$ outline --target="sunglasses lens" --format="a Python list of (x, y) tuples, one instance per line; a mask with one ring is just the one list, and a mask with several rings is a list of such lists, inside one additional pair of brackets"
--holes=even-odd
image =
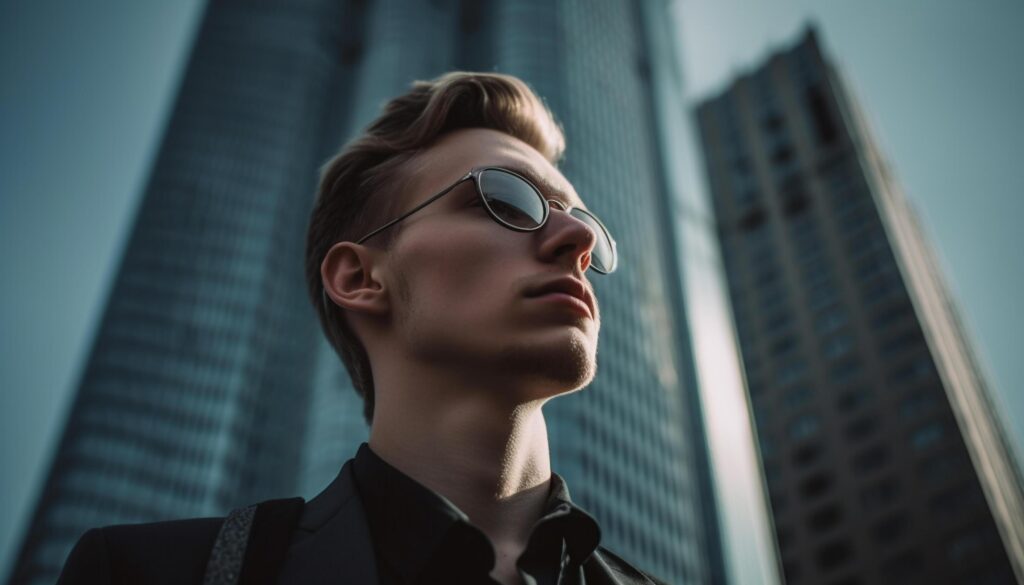
[[(545, 219), (545, 207), (543, 197), (531, 184), (514, 174), (496, 169), (486, 169), (479, 175), (479, 186), (486, 202), (493, 214), (503, 222), (516, 228), (532, 230), (541, 226)], [(617, 263), (617, 254), (614, 242), (597, 218), (584, 210), (573, 208), (570, 213), (591, 228), (597, 237), (597, 241), (591, 253), (591, 266), (601, 273), (608, 274), (615, 270)]]
[(489, 168), (480, 174), (479, 181), (481, 191), (490, 210), (501, 220), (514, 227), (525, 229), (535, 229), (541, 225), (545, 218), (545, 207), (541, 195), (529, 184), (513, 174)]
[(615, 270), (617, 261), (615, 245), (600, 222), (591, 214), (581, 209), (573, 208), (569, 214), (588, 225), (598, 237), (591, 254), (591, 266), (602, 273), (607, 274)]

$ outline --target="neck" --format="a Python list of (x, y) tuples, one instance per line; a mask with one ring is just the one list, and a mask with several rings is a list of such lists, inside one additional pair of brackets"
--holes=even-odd
[(551, 477), (547, 429), (541, 408), (543, 399), (514, 405), (495, 399), (505, 389), (489, 388), (454, 388), (450, 382), (436, 386), (419, 380), (414, 384), (392, 384), (377, 387), (375, 413), (369, 441), (370, 448), (385, 461), (452, 502), (469, 517), (472, 523), (489, 536), (495, 548), (498, 565), (513, 563), (525, 545), (533, 525), (541, 515), (548, 495)]

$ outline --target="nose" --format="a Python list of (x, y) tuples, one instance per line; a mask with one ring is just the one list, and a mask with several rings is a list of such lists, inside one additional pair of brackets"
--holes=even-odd
[(554, 200), (550, 202), (550, 214), (546, 223), (540, 231), (539, 257), (546, 262), (560, 262), (572, 269), (574, 274), (578, 271), (582, 274), (589, 268), (591, 261), (591, 254), (597, 240), (597, 235), (587, 224), (571, 215), (566, 207), (559, 202)]

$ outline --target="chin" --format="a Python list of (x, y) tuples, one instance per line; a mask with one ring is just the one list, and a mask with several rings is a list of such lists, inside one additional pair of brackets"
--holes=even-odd
[(525, 372), (530, 374), (531, 386), (542, 388), (542, 392), (550, 397), (579, 390), (589, 384), (596, 374), (596, 342), (578, 330), (569, 330), (570, 334), (555, 340), (549, 339), (532, 343), (526, 343), (508, 348), (503, 353), (501, 361), (502, 369), (512, 375)]
[[(506, 324), (491, 326), (480, 325), (453, 327), (451, 323), (446, 323), (444, 329), (448, 335), (417, 334), (414, 350), (421, 359), (462, 369), (482, 382), (505, 387), (509, 390), (520, 389), (526, 394), (516, 400), (549, 398), (581, 389), (592, 381), (596, 373), (597, 333), (591, 327), (563, 326), (540, 328), (533, 324), (519, 328)], [(506, 335), (491, 335), (481, 338), (476, 331), (503, 331)], [(453, 330), (463, 334), (450, 335)]]

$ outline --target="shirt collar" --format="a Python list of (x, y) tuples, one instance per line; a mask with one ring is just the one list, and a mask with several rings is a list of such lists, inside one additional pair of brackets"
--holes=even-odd
[[(488, 573), (495, 563), (494, 550), (483, 533), (470, 523), (469, 518), (448, 499), (423, 485), (386, 462), (370, 449), (367, 443), (362, 443), (355, 457), (353, 470), (364, 506), (377, 553), (408, 582), (412, 582), (449, 536), (457, 532), (464, 543), (468, 527), (478, 534), (479, 554), (465, 555), (468, 562), (480, 563), (480, 569)], [(570, 564), (580, 566), (589, 558), (600, 542), (600, 527), (592, 516), (572, 502), (564, 479), (552, 472), (550, 489), (543, 515), (533, 527), (527, 551), (533, 547), (538, 532), (560, 533), (565, 542)]]
[(572, 502), (567, 485), (563, 478), (556, 473), (552, 472), (551, 477), (551, 487), (543, 516), (538, 521), (534, 528), (534, 533), (540, 524), (555, 523), (561, 524), (564, 529), (564, 535), (571, 562), (575, 565), (582, 565), (598, 546), (601, 539), (600, 527), (596, 519), (584, 510)]

